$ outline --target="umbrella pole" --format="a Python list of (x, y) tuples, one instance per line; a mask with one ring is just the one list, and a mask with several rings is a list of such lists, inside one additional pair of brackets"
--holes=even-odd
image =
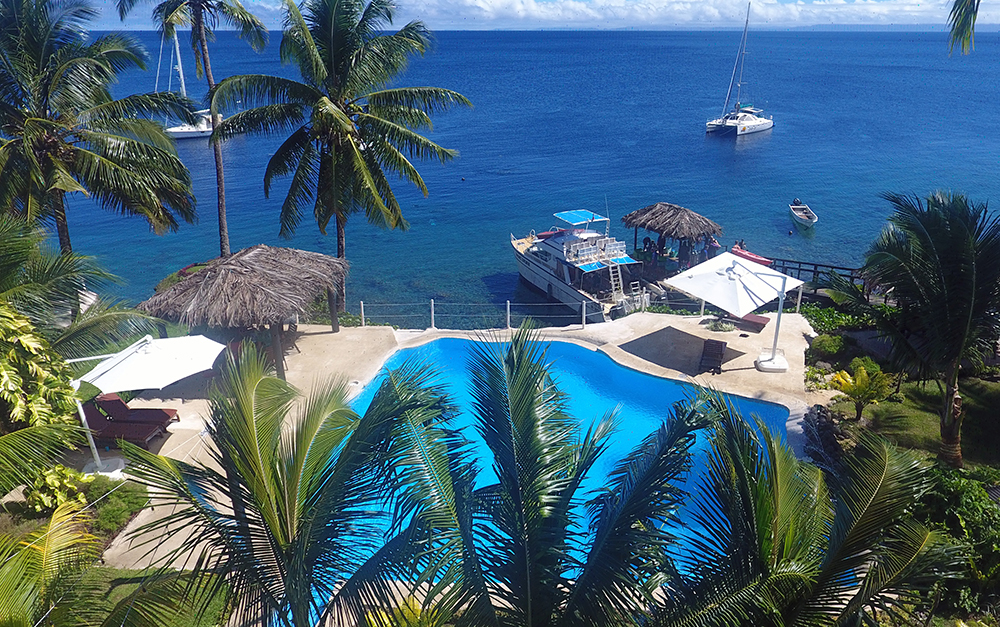
[(779, 295), (778, 314), (777, 314), (775, 331), (770, 360), (773, 362), (775, 358), (779, 334), (780, 325), (785, 297), (785, 290), (787, 279), (787, 277), (782, 277), (782, 287)]
[(102, 463), (97, 450), (93, 437), (92, 432), (86, 419), (82, 405), (77, 398), (76, 402), (80, 419), (82, 424), (86, 431), (86, 435), (95, 465), (95, 472), (99, 472), (102, 466)]

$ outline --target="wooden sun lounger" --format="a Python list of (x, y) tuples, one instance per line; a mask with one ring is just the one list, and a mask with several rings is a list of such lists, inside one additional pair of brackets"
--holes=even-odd
[(115, 422), (110, 420), (100, 412), (92, 402), (83, 403), (84, 413), (89, 427), (94, 433), (95, 440), (98, 444), (115, 446), (120, 439), (147, 449), (150, 441), (164, 432), (160, 425), (150, 423), (128, 422)]
[(722, 365), (725, 353), (727, 347), (727, 343), (723, 341), (706, 339), (704, 342), (703, 351), (699, 367), (699, 374), (702, 372), (711, 372), (715, 374), (721, 374), (722, 370)]
[(178, 421), (177, 410), (164, 408), (147, 408), (131, 409), (116, 393), (98, 395), (94, 400), (95, 404), (113, 421), (123, 423), (127, 422), (155, 424), (164, 429), (172, 422)]

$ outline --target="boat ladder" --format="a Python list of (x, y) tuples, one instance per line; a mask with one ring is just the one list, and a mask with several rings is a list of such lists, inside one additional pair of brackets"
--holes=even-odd
[(615, 302), (619, 302), (625, 298), (621, 273), (620, 264), (612, 263), (609, 267), (609, 272), (612, 290), (612, 298)]

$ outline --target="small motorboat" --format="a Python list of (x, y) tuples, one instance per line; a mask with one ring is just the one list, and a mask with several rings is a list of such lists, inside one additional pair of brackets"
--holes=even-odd
[(803, 203), (796, 197), (789, 206), (790, 213), (794, 221), (798, 224), (805, 227), (812, 227), (818, 220), (818, 216), (812, 211), (808, 205)]

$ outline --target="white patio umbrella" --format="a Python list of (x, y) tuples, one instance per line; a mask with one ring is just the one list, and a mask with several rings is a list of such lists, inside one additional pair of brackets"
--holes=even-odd
[[(160, 389), (185, 377), (210, 369), (225, 346), (201, 335), (159, 339), (147, 336), (116, 354), (71, 360), (71, 362), (103, 359), (97, 366), (78, 380), (72, 382), (76, 389), (81, 381), (86, 381), (106, 393), (135, 390)], [(88, 430), (88, 440), (97, 469), (101, 469), (102, 465), (88, 427), (82, 406), (78, 404), (78, 410), (83, 424)]]
[(739, 318), (743, 317), (777, 298), (779, 302), (773, 345), (769, 357), (765, 360), (763, 354), (757, 363), (758, 368), (764, 371), (782, 372), (787, 370), (787, 363), (782, 356), (777, 355), (777, 342), (785, 293), (803, 285), (803, 281), (776, 271), (763, 265), (747, 260), (727, 252), (723, 252), (715, 257), (682, 272), (666, 281), (667, 285), (692, 297), (706, 301)]

